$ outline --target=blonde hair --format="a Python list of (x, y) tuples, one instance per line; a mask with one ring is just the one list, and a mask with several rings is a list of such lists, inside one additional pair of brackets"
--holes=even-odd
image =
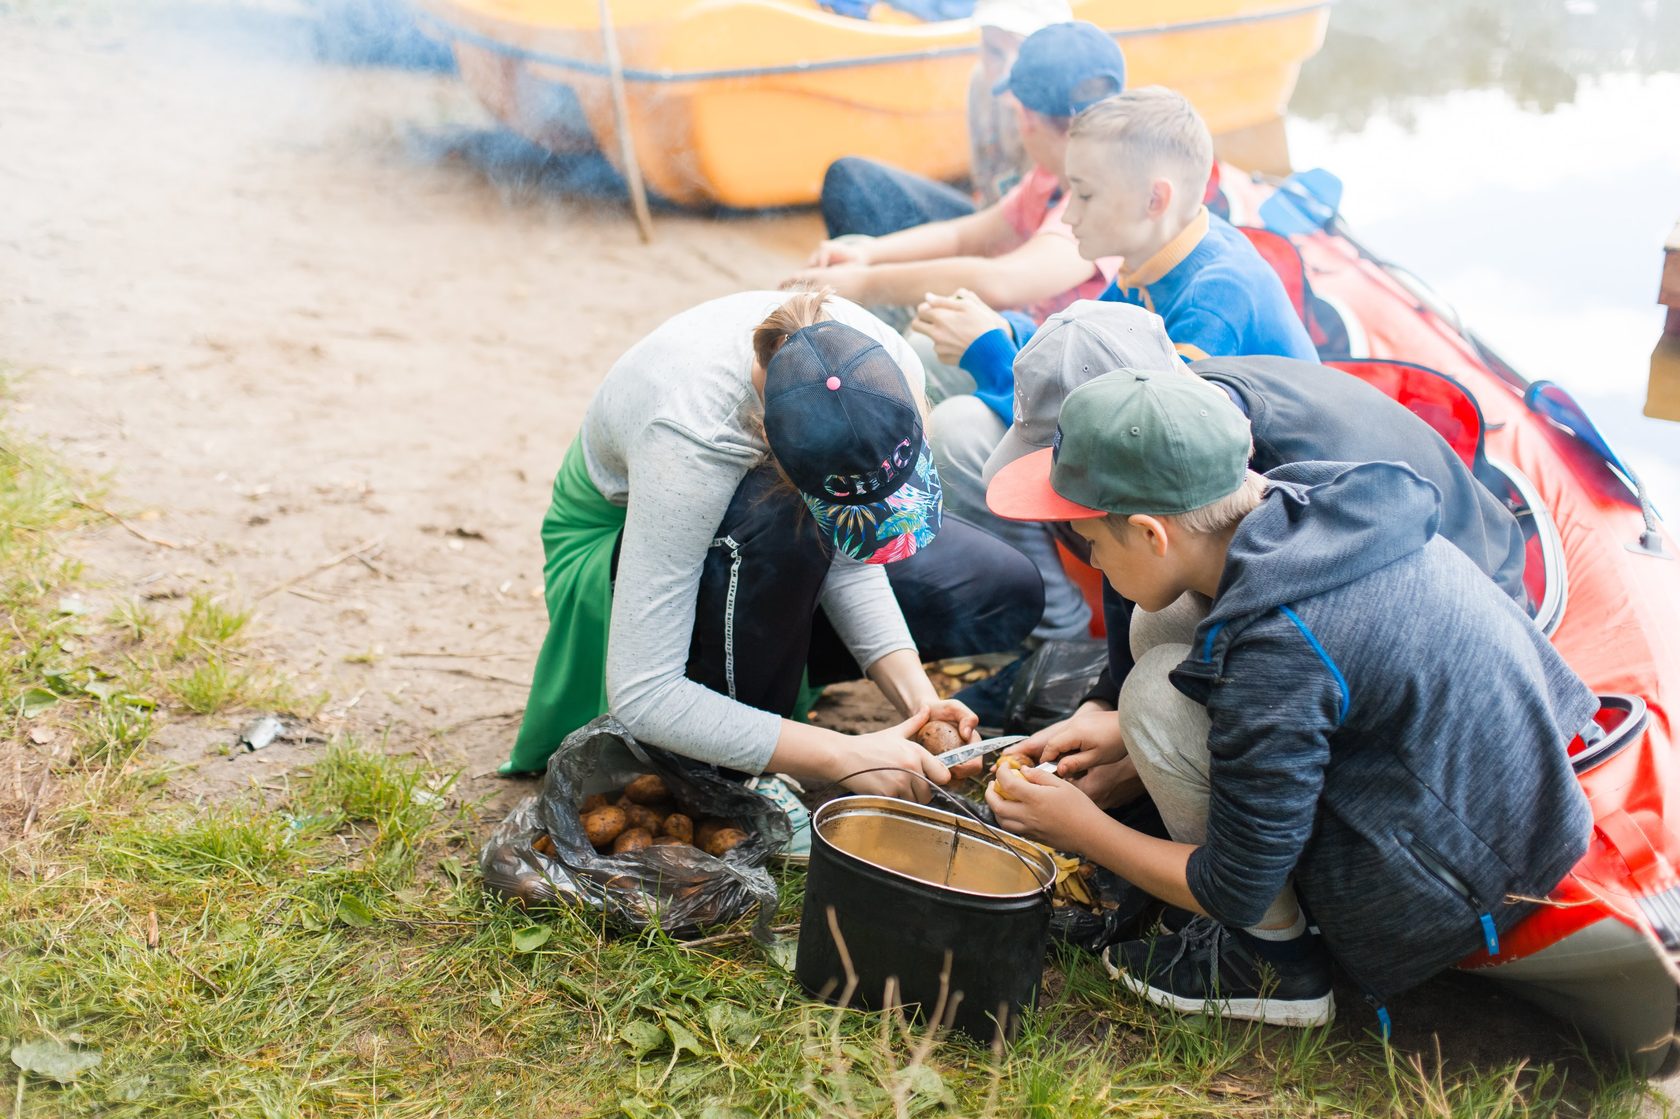
[(1199, 206), (1213, 165), (1212, 136), (1200, 115), (1183, 95), (1158, 85), (1120, 92), (1089, 107), (1074, 118), (1069, 130), (1070, 139), (1088, 139), (1107, 145), (1129, 172), (1141, 175), (1161, 170), (1170, 176), (1181, 192)]
[[(1270, 485), (1262, 475), (1249, 470), (1240, 486), (1230, 494), (1204, 505), (1179, 514), (1159, 515), (1159, 519), (1194, 535), (1214, 535), (1232, 528), (1261, 504)], [(1111, 533), (1118, 535), (1133, 530), (1127, 515), (1110, 514), (1105, 519)]]
[(774, 310), (754, 329), (752, 339), (753, 351), (760, 368), (767, 370), (772, 359), (792, 334), (804, 328), (831, 317), (826, 310), (826, 302), (835, 295), (832, 288), (824, 287), (819, 289), (798, 292), (790, 297)]

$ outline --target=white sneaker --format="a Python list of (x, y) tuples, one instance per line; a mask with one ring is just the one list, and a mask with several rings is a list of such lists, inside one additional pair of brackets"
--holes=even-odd
[(807, 863), (810, 857), (811, 843), (810, 814), (798, 795), (804, 790), (795, 779), (783, 774), (763, 774), (749, 779), (744, 783), (746, 788), (762, 796), (784, 812), (788, 819), (792, 833), (789, 842), (775, 857), (787, 862)]

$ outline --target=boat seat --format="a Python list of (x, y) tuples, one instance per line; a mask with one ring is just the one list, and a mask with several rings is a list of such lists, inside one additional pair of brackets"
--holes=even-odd
[(1289, 238), (1264, 228), (1247, 226), (1237, 226), (1280, 279), (1295, 311), (1322, 359), (1349, 357), (1350, 351), (1349, 334), (1340, 312), (1313, 292), (1301, 253)]
[(1340, 359), (1326, 362), (1331, 366), (1358, 377), (1404, 406), (1442, 436), (1472, 471), (1479, 471), (1483, 460), (1484, 421), (1478, 404), (1464, 387), (1446, 375), (1424, 366), (1402, 361), (1369, 359), (1359, 360)]
[(1266, 229), (1239, 225), (1240, 230), (1280, 279), (1298, 317), (1307, 323), (1307, 293), (1309, 289), (1304, 262), (1298, 249), (1285, 237)]

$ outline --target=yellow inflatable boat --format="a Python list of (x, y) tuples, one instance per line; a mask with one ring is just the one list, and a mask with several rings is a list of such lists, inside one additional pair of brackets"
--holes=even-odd
[[(680, 204), (764, 207), (813, 202), (828, 164), (843, 155), (865, 155), (941, 179), (960, 178), (967, 170), (965, 95), (979, 40), (971, 20), (921, 22), (877, 4), (878, 19), (861, 20), (828, 13), (811, 0), (611, 0), (611, 14), (620, 51), (636, 157), (650, 190)], [(1321, 45), (1331, 0), (1074, 0), (1074, 15), (1112, 31), (1126, 52), (1129, 85), (1165, 84), (1181, 90), (1196, 104), (1217, 136), (1279, 120), (1302, 64)], [(614, 112), (597, 0), (419, 0), (425, 28), (452, 47), (464, 79), (493, 113), (515, 131), (559, 153), (595, 145), (616, 160)]]

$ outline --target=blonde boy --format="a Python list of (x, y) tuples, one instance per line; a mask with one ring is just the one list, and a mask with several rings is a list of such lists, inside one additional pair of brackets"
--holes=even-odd
[[(1069, 128), (1064, 164), (1070, 194), (1064, 217), (1085, 260), (1124, 258), (1123, 270), (1099, 298), (1141, 306), (1163, 317), (1168, 335), (1186, 358), (1274, 355), (1317, 362), (1319, 356), (1276, 274), (1239, 231), (1206, 209), (1203, 201), (1213, 162), (1212, 139), (1202, 118), (1182, 95), (1161, 87), (1145, 87), (1099, 101), (1075, 116)], [(988, 329), (975, 315), (943, 311), (956, 326), (947, 330), (942, 351), (960, 352), (960, 366), (982, 385), (998, 379), (1027, 339), (1023, 330)]]
[[(1179, 373), (1118, 369), (1067, 395), (1052, 448), (1018, 459), (994, 475), (987, 500), (1000, 517), (1072, 521), (1114, 589), (1140, 606), (1130, 632), (1137, 661), (1120, 694), (1116, 733), (1089, 762), (1109, 766), (1129, 757), (1173, 838), (1143, 836), (1110, 818), (1076, 786), (1050, 773), (1002, 771), (986, 799), (1003, 826), (1089, 858), (1197, 917), (1170, 934), (1112, 947), (1108, 962), (1126, 986), (1161, 1006), (1304, 1027), (1332, 1017), (1330, 956), (1371, 999), (1386, 1027), (1383, 1001), (1478, 949), (1498, 954), (1500, 937), (1557, 884), (1586, 850), (1592, 819), (1565, 746), (1590, 719), (1598, 702), (1517, 605), (1439, 533), (1440, 491), (1400, 463), (1293, 462), (1261, 477), (1248, 470), (1253, 437), (1246, 417), (1217, 387)], [(1471, 728), (1498, 728), (1498, 750)], [(1308, 933), (1304, 905), (1323, 935)]]

